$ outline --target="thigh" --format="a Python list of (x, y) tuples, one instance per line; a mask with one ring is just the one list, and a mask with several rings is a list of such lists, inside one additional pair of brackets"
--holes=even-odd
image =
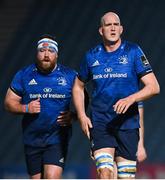
[(42, 171), (42, 148), (34, 147), (26, 145), (24, 147), (25, 157), (27, 168), (28, 173), (32, 178), (34, 175), (34, 178), (36, 174), (38, 178), (39, 177)]
[(43, 164), (46, 165), (54, 165), (58, 166), (62, 168), (64, 168), (66, 157), (67, 156), (68, 144), (53, 144), (55, 145), (51, 145), (47, 146), (47, 147), (44, 152), (43, 157)]
[(90, 131), (90, 137), (91, 147), (92, 151), (94, 151), (104, 148), (114, 148), (118, 145), (117, 144), (116, 140), (112, 131), (109, 131), (108, 127), (105, 125), (101, 125), (97, 126), (93, 126), (92, 130), (91, 128)]
[(116, 138), (118, 145), (116, 149), (115, 156), (117, 157), (121, 157), (128, 160), (135, 161), (136, 161), (136, 155), (139, 139), (139, 129), (133, 129), (129, 130), (121, 130), (117, 131), (116, 136)]

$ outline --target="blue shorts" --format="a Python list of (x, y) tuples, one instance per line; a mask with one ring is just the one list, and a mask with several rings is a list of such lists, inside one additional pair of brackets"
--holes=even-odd
[(90, 130), (91, 136), (91, 147), (92, 151), (98, 150), (98, 149), (110, 147), (111, 148), (115, 148), (115, 157), (119, 156), (129, 160), (136, 161), (136, 155), (139, 139), (139, 129), (120, 130), (118, 128), (117, 130), (108, 128), (108, 127), (104, 125), (102, 126), (95, 127)]
[(66, 156), (67, 154), (68, 145), (59, 144), (56, 144), (52, 145), (48, 145), (44, 147), (35, 147), (27, 145), (24, 146), (25, 156), (27, 167), (28, 172), (31, 176), (36, 174), (44, 172), (43, 171), (43, 165), (48, 164), (56, 165), (61, 167), (64, 168)]

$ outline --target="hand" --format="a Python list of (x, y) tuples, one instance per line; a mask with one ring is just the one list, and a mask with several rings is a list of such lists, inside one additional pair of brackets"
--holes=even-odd
[(94, 155), (91, 149), (90, 152), (90, 156), (92, 160), (95, 160)]
[(142, 162), (147, 158), (147, 154), (145, 149), (143, 145), (138, 145), (137, 156), (137, 160), (138, 162)]
[(70, 126), (72, 124), (73, 114), (71, 111), (62, 111), (64, 112), (60, 112), (60, 114), (57, 119), (57, 122), (62, 126)]
[(28, 105), (28, 112), (32, 114), (35, 113), (40, 113), (41, 108), (40, 104), (40, 100), (38, 97), (38, 99), (31, 101)]
[(114, 111), (118, 114), (124, 113), (123, 114), (128, 110), (128, 109), (135, 101), (136, 100), (132, 97), (134, 96), (128, 96), (128, 97), (118, 100), (114, 106), (112, 107), (114, 107)]
[(90, 119), (85, 115), (86, 116), (84, 116), (80, 118), (79, 117), (80, 121), (81, 127), (85, 135), (87, 135), (87, 136), (90, 140), (90, 133), (89, 129), (93, 127)]

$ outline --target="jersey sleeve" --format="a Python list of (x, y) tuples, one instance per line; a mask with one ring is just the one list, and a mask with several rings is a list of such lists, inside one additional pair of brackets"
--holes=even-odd
[(74, 82), (78, 74), (75, 70), (74, 70), (72, 74), (71, 80), (73, 83), (74, 85)]
[(23, 91), (24, 91), (22, 82), (23, 72), (22, 71), (18, 71), (14, 77), (10, 85), (10, 89), (19, 96), (22, 96), (23, 95)]
[(138, 45), (135, 50), (135, 69), (138, 76), (140, 78), (147, 74), (152, 72), (152, 69), (150, 64), (142, 50)]
[(89, 81), (90, 77), (90, 73), (88, 63), (88, 58), (89, 58), (87, 53), (80, 64), (80, 65), (78, 73), (78, 77), (81, 81), (85, 83)]

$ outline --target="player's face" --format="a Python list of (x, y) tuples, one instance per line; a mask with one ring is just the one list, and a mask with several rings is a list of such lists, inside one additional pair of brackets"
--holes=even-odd
[(54, 69), (57, 62), (57, 58), (58, 56), (55, 50), (51, 48), (40, 48), (39, 50), (38, 48), (37, 59), (37, 65), (40, 70), (46, 73), (47, 73), (51, 72)]
[(99, 30), (99, 31), (103, 38), (106, 43), (106, 41), (108, 42), (112, 42), (114, 43), (119, 41), (120, 39), (121, 33), (122, 35), (123, 28), (120, 24), (120, 20), (117, 15), (111, 13), (106, 15), (105, 15), (102, 20), (102, 25)]

